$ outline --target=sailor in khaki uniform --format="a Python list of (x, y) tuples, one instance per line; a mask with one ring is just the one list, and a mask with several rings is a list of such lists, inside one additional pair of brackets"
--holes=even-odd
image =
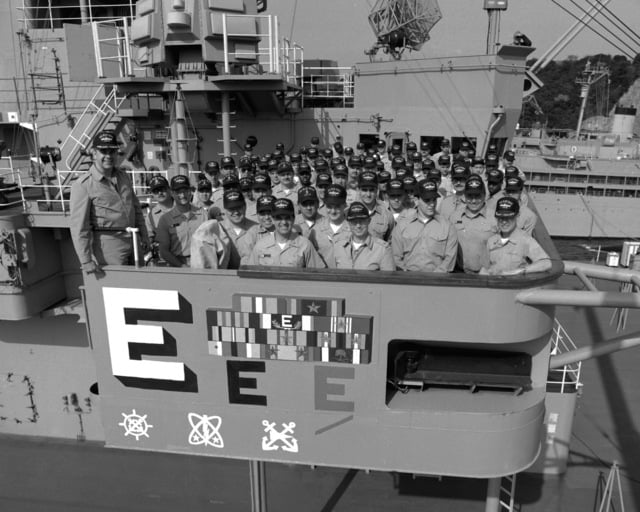
[(520, 209), (518, 202), (514, 197), (503, 197), (497, 203), (495, 213), (499, 232), (487, 240), (487, 248), (489, 255), (489, 263), (488, 268), (482, 268), (481, 273), (493, 275), (511, 275), (545, 271), (550, 269), (552, 264), (548, 255), (536, 240), (517, 227), (517, 219)]
[(334, 252), (335, 267), (362, 270), (381, 270), (392, 271), (396, 269), (390, 244), (382, 239), (374, 237), (370, 234), (370, 227), (371, 217), (367, 208), (362, 202), (353, 202), (347, 210), (346, 217), (350, 226), (351, 234), (350, 238), (335, 245)]
[(247, 265), (276, 266), (306, 268), (325, 268), (324, 263), (309, 240), (293, 231), (293, 225), (295, 210), (293, 203), (288, 199), (281, 198), (274, 201), (273, 214), (275, 229), (273, 236), (266, 236), (257, 241), (247, 261)]
[(425, 179), (419, 186), (419, 198), (416, 211), (397, 224), (392, 233), (392, 248), (396, 265), (399, 269), (411, 271), (442, 272), (450, 272), (454, 270), (458, 247), (458, 242), (455, 228), (445, 219), (436, 212), (436, 202), (439, 195), (436, 183)]
[(98, 272), (101, 265), (123, 265), (130, 264), (133, 253), (132, 236), (126, 231), (126, 227), (134, 227), (139, 229), (141, 243), (145, 247), (149, 242), (145, 222), (139, 202), (135, 194), (130, 180), (125, 171), (116, 168), (116, 153), (119, 146), (115, 134), (106, 130), (97, 134), (93, 141), (92, 153), (93, 163), (92, 168), (74, 183), (71, 190), (70, 205), (70, 230), (73, 244), (83, 270), (88, 273)]
[(295, 184), (293, 170), (290, 164), (286, 162), (282, 162), (278, 165), (277, 172), (279, 183), (272, 188), (272, 195), (277, 198), (285, 198), (291, 200), (295, 209), (297, 206), (297, 193), (300, 187), (301, 186)]
[(511, 177), (506, 180), (505, 189), (505, 196), (512, 197), (518, 201), (519, 205), (519, 213), (517, 217), (517, 226), (529, 235), (532, 235), (534, 229), (537, 222), (537, 215), (523, 203), (523, 191), (524, 183), (520, 177)]
[(497, 232), (496, 222), (492, 212), (488, 212), (485, 203), (486, 193), (483, 180), (479, 175), (471, 174), (465, 185), (465, 208), (457, 209), (449, 219), (456, 229), (459, 244), (458, 259), (458, 266), (468, 273), (477, 273), (488, 264), (487, 240)]
[(246, 203), (243, 194), (236, 190), (229, 190), (224, 193), (223, 204), (225, 214), (224, 219), (221, 223), (221, 227), (226, 233), (229, 239), (229, 259), (228, 268), (233, 269), (239, 268), (242, 258), (248, 257), (251, 247), (241, 240), (248, 236), (248, 231), (257, 223), (246, 218)]
[(334, 261), (333, 251), (335, 244), (348, 239), (350, 236), (350, 229), (345, 217), (345, 213), (347, 192), (343, 186), (337, 185), (332, 185), (327, 188), (325, 196), (325, 202), (327, 210), (327, 215), (310, 230), (309, 238), (326, 264), (331, 267)]
[(173, 208), (174, 201), (169, 189), (169, 182), (162, 176), (154, 176), (150, 181), (149, 186), (154, 202), (150, 208), (145, 220), (148, 233), (151, 241), (154, 241), (156, 228), (159, 221), (160, 217)]
[(322, 215), (318, 213), (319, 201), (316, 191), (313, 187), (305, 186), (300, 189), (298, 193), (298, 205), (300, 212), (295, 219), (296, 230), (308, 239), (311, 231), (319, 221), (323, 219)]
[(378, 178), (375, 172), (366, 170), (359, 175), (358, 180), (359, 201), (368, 209), (370, 220), (368, 228), (371, 235), (377, 238), (387, 241), (390, 239), (391, 234), (395, 221), (392, 215), (382, 202), (377, 199), (378, 193)]
[(461, 207), (464, 208), (464, 191), (466, 180), (471, 175), (467, 167), (459, 163), (454, 165), (451, 174), (451, 181), (453, 189), (453, 192), (444, 198), (439, 206), (439, 212), (442, 217), (449, 219), (451, 215), (456, 209)]
[(208, 219), (207, 213), (202, 208), (198, 208), (191, 203), (192, 194), (188, 177), (184, 175), (176, 175), (171, 180), (171, 187), (174, 197), (174, 207), (161, 217), (157, 227), (156, 240), (159, 245), (159, 255), (173, 267), (189, 267), (192, 236), (200, 225)]

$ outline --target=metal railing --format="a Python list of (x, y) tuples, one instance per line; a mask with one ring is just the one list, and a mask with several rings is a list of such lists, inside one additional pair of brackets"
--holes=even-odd
[(85, 23), (114, 18), (114, 10), (119, 10), (126, 13), (125, 17), (131, 20), (135, 17), (136, 0), (129, 0), (125, 2), (116, 2), (106, 3), (102, 1), (98, 2), (94, 0), (85, 0), (83, 7), (81, 2), (70, 0), (65, 3), (54, 3), (50, 0), (39, 5), (29, 5), (23, 0), (21, 5), (16, 8), (23, 13), (23, 17), (17, 19), (24, 25), (36, 29), (47, 29), (62, 28), (62, 23)]
[(354, 90), (353, 69), (349, 67), (304, 67), (302, 80), (303, 94), (303, 100), (333, 100), (338, 102), (343, 106), (348, 106), (353, 102), (354, 94)]
[[(224, 55), (224, 73), (228, 75), (231, 71), (231, 56), (241, 59), (246, 58), (248, 65), (252, 61), (257, 61), (264, 73), (281, 74), (281, 56), (279, 46), (277, 17), (269, 15), (251, 15), (222, 13), (222, 31)], [(229, 27), (229, 19), (254, 20), (255, 31), (239, 32), (230, 32)], [(234, 49), (232, 54), (230, 50), (236, 39), (243, 39), (256, 42), (256, 52), (245, 52)]]
[[(93, 22), (91, 25), (93, 37), (94, 49), (96, 57), (96, 66), (97, 76), (101, 78), (106, 77), (103, 62), (116, 62), (120, 78), (128, 77), (134, 75), (132, 59), (130, 29), (130, 19), (125, 17), (116, 19)], [(106, 48), (111, 51), (106, 52), (102, 50)], [(106, 38), (103, 34), (109, 34)]]
[(283, 41), (282, 50), (283, 72), (283, 78), (288, 82), (301, 86), (303, 81), (304, 65), (304, 48), (301, 46), (285, 38)]
[[(559, 368), (551, 369), (549, 371), (547, 383), (554, 386), (559, 386), (559, 392), (561, 393), (577, 391), (582, 385), (580, 381), (581, 362), (575, 362), (563, 366)], [(551, 355), (554, 356), (562, 353), (569, 352), (577, 348), (575, 344), (566, 331), (557, 319), (555, 319), (551, 339)]]

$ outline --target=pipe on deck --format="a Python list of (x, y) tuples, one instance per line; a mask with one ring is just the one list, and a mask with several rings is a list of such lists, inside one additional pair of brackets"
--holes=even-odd
[(573, 350), (561, 354), (555, 355), (550, 358), (550, 369), (555, 369), (560, 368), (566, 365), (609, 354), (614, 352), (631, 348), (640, 345), (640, 337), (624, 337), (614, 339), (610, 341)]

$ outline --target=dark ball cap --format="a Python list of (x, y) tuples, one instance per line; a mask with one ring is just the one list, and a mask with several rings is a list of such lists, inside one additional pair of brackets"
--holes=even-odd
[(403, 177), (409, 176), (411, 175), (408, 169), (407, 170), (404, 166), (396, 170), (396, 178), (401, 179), (401, 180), (405, 178)]
[(241, 179), (240, 180), (240, 187), (243, 192), (252, 190), (254, 179), (254, 178), (249, 176)]
[(233, 174), (227, 176), (225, 176), (222, 181), (223, 188), (226, 190), (227, 189), (238, 189), (240, 185), (240, 184), (239, 180), (237, 176)]
[(316, 186), (319, 187), (327, 187), (332, 184), (332, 179), (330, 174), (326, 172), (319, 172), (316, 178)]
[(291, 153), (290, 158), (290, 162), (293, 163), (298, 163), (302, 161), (302, 157), (301, 157), (300, 153)]
[(242, 169), (249, 169), (252, 167), (252, 163), (250, 158), (246, 157), (242, 157), (239, 161), (239, 167)]
[(347, 194), (346, 190), (343, 186), (339, 185), (332, 185), (327, 187), (324, 200), (328, 206), (340, 206), (346, 203)]
[(471, 175), (465, 183), (464, 195), (469, 196), (485, 196), (485, 187), (482, 178), (476, 175)]
[(508, 179), (512, 177), (519, 177), (519, 175), (520, 171), (518, 167), (511, 165), (505, 167), (504, 171), (505, 179)]
[(311, 167), (306, 163), (301, 163), (298, 168), (298, 175), (310, 175), (312, 171), (311, 172)]
[(298, 203), (302, 203), (306, 201), (311, 201), (318, 202), (318, 199), (316, 191), (313, 187), (308, 186), (306, 187), (302, 187), (298, 192)]
[(407, 149), (407, 151), (416, 151), (417, 149), (417, 144), (414, 142), (408, 142), (406, 147)]
[(347, 210), (346, 214), (346, 218), (348, 221), (361, 220), (371, 218), (368, 210), (364, 204), (356, 201), (351, 204)]
[(343, 164), (338, 164), (333, 170), (333, 175), (336, 176), (348, 176), (348, 171), (347, 167)]
[(499, 165), (499, 159), (496, 153), (490, 153), (486, 155), (485, 164), (487, 168), (494, 167), (498, 167)]
[(400, 155), (402, 152), (401, 146), (400, 145), (394, 144), (391, 148), (391, 153), (395, 155)]
[(267, 167), (269, 171), (273, 171), (277, 170), (278, 166), (278, 160), (272, 159), (268, 161)]
[(272, 215), (275, 217), (280, 215), (284, 215), (294, 217), (295, 215), (295, 209), (293, 204), (291, 200), (284, 198), (277, 198), (273, 204), (273, 208)]
[(311, 144), (316, 145), (317, 145), (321, 142), (320, 141), (319, 137), (315, 136), (310, 139)]
[(150, 180), (149, 185), (149, 187), (152, 192), (159, 189), (165, 188), (169, 188), (169, 183), (165, 177), (163, 176), (155, 176)]
[(235, 161), (232, 157), (228, 156), (226, 156), (222, 158), (221, 162), (221, 166), (222, 168), (226, 168), (235, 167)]
[(364, 160), (364, 165), (362, 166), (366, 169), (375, 169), (376, 167), (376, 159), (371, 156), (367, 156)]
[(472, 149), (470, 142), (466, 140), (462, 141), (460, 146), (460, 150), (468, 151)]
[(252, 146), (250, 147), (254, 147), (257, 145), (258, 141), (256, 137), (252, 135), (249, 135), (246, 140), (246, 144)]
[(275, 149), (279, 151), (284, 151), (284, 144), (280, 142), (276, 144)]
[(333, 146), (334, 149), (337, 154), (343, 154), (344, 150), (343, 144), (339, 142), (335, 142)]
[(487, 154), (497, 154), (497, 145), (494, 143), (490, 143), (487, 149)]
[(397, 197), (405, 195), (405, 191), (403, 182), (399, 179), (393, 179), (388, 182), (387, 187), (387, 196), (395, 196)]
[(495, 214), (495, 218), (511, 218), (517, 216), (519, 212), (519, 205), (518, 201), (514, 198), (510, 197), (504, 197), (499, 199), (496, 205)]
[(224, 192), (223, 199), (223, 206), (225, 209), (229, 209), (244, 206), (245, 204), (245, 200), (243, 195), (240, 191), (236, 190), (229, 190)]
[(515, 159), (515, 152), (511, 150), (507, 150), (504, 154), (504, 159), (509, 162), (513, 162)]
[(504, 176), (502, 171), (496, 168), (492, 168), (487, 171), (487, 179), (488, 183), (502, 183), (504, 179)]
[(376, 163), (376, 169), (379, 171), (385, 170), (385, 165), (383, 161), (379, 160), (377, 160)]
[(422, 169), (424, 170), (428, 170), (435, 169), (435, 164), (432, 159), (428, 159), (422, 162)]
[(190, 182), (188, 177), (184, 175), (175, 175), (171, 180), (171, 189), (175, 191), (185, 188), (190, 188)]
[(391, 174), (390, 172), (385, 170), (381, 170), (378, 174), (378, 183), (382, 184), (387, 183), (391, 180)]
[(361, 188), (369, 187), (372, 188), (377, 188), (378, 184), (378, 177), (376, 173), (371, 171), (363, 171), (358, 177), (358, 187)]
[(449, 166), (451, 163), (451, 159), (449, 155), (441, 155), (438, 159), (438, 164), (442, 166)]
[(445, 138), (444, 140), (443, 138), (440, 144), (441, 147), (449, 147), (450, 145), (450, 144), (449, 140)]
[(412, 176), (407, 176), (402, 179), (403, 186), (406, 192), (410, 194), (414, 194), (417, 193), (418, 189), (418, 183), (416, 179)]
[(220, 169), (218, 162), (214, 161), (207, 161), (205, 165), (205, 172), (210, 173), (208, 174), (218, 173)]
[(411, 156), (411, 160), (413, 163), (417, 163), (422, 162), (422, 155), (418, 152), (414, 152)]
[(343, 158), (339, 157), (333, 157), (330, 162), (330, 166), (333, 168), (337, 165), (344, 163), (345, 163)]
[(316, 171), (320, 171), (327, 170), (329, 169), (329, 165), (326, 160), (322, 158), (317, 158), (314, 165)]
[(452, 168), (451, 175), (452, 179), (462, 179), (466, 180), (470, 175), (470, 171), (469, 170), (466, 166), (459, 164), (455, 165), (454, 164), (453, 170)]
[(348, 157), (353, 155), (354, 153), (354, 151), (352, 147), (346, 147), (344, 150), (344, 155)]
[(293, 173), (293, 170), (290, 164), (286, 162), (282, 162), (278, 165), (277, 170), (278, 175), (279, 174), (288, 173)]
[(441, 181), (442, 177), (442, 175), (441, 170), (433, 168), (435, 169), (430, 169), (427, 171), (426, 178), (435, 181)]
[(376, 144), (377, 148), (381, 149), (381, 150), (385, 148), (386, 147), (386, 143), (385, 141), (380, 139), (381, 140), (378, 140)]
[(254, 176), (252, 187), (255, 190), (269, 190), (271, 187), (271, 181), (270, 177), (266, 174), (262, 173), (259, 173)]
[(474, 157), (471, 162), (473, 166), (477, 165), (481, 165), (484, 166), (485, 164), (485, 160), (481, 157)]
[(421, 151), (425, 151), (430, 150), (430, 146), (428, 142), (427, 141), (423, 141), (420, 143), (420, 147)]
[(440, 196), (436, 182), (427, 179), (423, 180), (419, 183), (419, 188), (418, 193), (420, 198), (425, 201), (436, 199)]
[(272, 213), (273, 209), (273, 205), (275, 201), (275, 197), (269, 195), (267, 196), (263, 196), (257, 199), (256, 204), (256, 213)]
[(524, 183), (521, 178), (517, 177), (511, 177), (506, 179), (505, 192), (519, 192), (523, 190)]
[(200, 191), (212, 191), (212, 186), (211, 182), (207, 179), (202, 179), (198, 181), (197, 186), (197, 190)]
[(406, 164), (404, 157), (400, 156), (395, 156), (392, 160), (391, 167), (392, 165), (392, 169), (398, 169), (402, 167)]
[(329, 159), (333, 158), (333, 152), (330, 148), (326, 148), (322, 150), (322, 154), (325, 158), (331, 160)]
[(105, 130), (100, 132), (94, 137), (93, 142), (93, 147), (100, 149), (118, 149), (119, 145), (115, 133), (111, 130)]
[(244, 151), (252, 151), (253, 147), (253, 146), (249, 144), (245, 144), (243, 147)]
[(358, 157), (353, 157), (349, 158), (347, 165), (351, 168), (360, 168), (364, 165), (363, 164), (362, 160)]
[(307, 149), (307, 154), (308, 158), (313, 159), (317, 158), (318, 154), (318, 152), (317, 148), (312, 148), (314, 147)]
[(365, 144), (362, 142), (358, 142), (356, 145), (356, 149), (360, 150), (364, 150), (365, 148)]

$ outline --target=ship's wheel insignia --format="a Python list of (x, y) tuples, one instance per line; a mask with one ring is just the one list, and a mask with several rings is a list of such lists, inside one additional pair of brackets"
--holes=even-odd
[(153, 428), (153, 426), (147, 422), (147, 415), (138, 415), (135, 409), (133, 409), (131, 414), (122, 413), (123, 418), (124, 418), (122, 422), (118, 424), (124, 428), (125, 432), (125, 437), (131, 435), (135, 437), (137, 442), (141, 436), (149, 437), (148, 432), (149, 428)]

